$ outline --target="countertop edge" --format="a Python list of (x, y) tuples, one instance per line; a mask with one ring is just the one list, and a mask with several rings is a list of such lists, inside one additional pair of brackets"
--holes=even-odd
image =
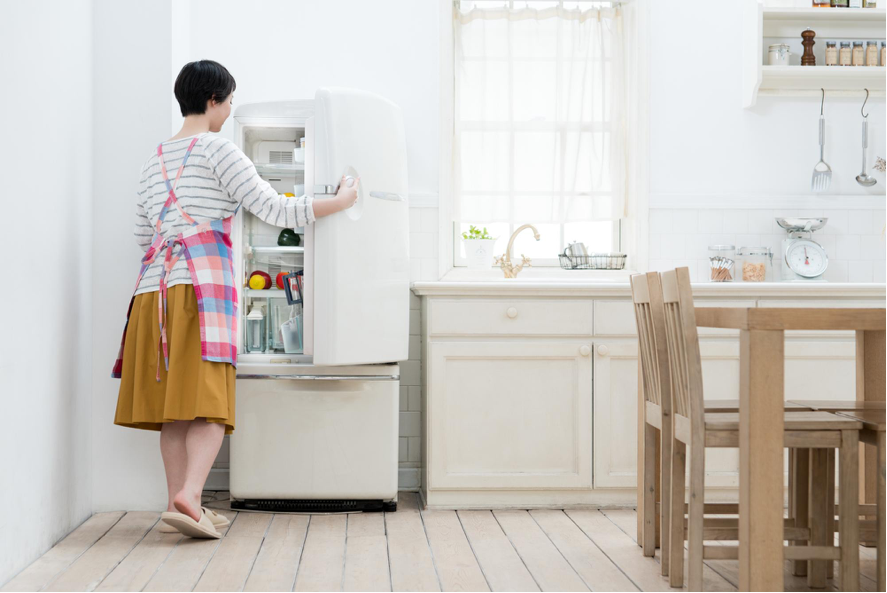
[[(411, 283), (411, 291), (418, 296), (557, 296), (580, 297), (586, 296), (601, 297), (630, 297), (630, 285), (626, 282), (590, 282), (524, 281), (518, 280), (514, 282), (454, 281), (423, 281)], [(759, 296), (773, 298), (863, 298), (868, 299), (887, 298), (887, 283), (832, 283), (772, 282), (760, 283), (737, 282), (733, 283), (695, 283), (691, 285), (695, 296), (731, 298)]]

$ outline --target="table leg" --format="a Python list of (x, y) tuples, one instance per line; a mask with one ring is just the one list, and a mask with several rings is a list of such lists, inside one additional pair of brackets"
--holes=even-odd
[[(887, 388), (885, 381), (885, 359), (887, 355), (885, 348), (885, 331), (856, 331), (856, 401), (884, 401)], [(876, 504), (878, 464), (876, 447), (860, 443), (859, 469), (860, 473), (860, 502), (864, 504)]]
[(887, 508), (887, 478), (885, 470), (887, 467), (887, 458), (885, 432), (879, 431), (877, 438), (877, 456), (878, 464), (877, 497), (877, 587), (878, 591), (884, 591), (887, 586), (887, 560), (885, 556), (887, 545), (887, 523), (884, 519)]
[(739, 589), (745, 591), (783, 591), (784, 552), (783, 547), (783, 477), (784, 409), (784, 332), (767, 330), (742, 330), (740, 334), (740, 418)]

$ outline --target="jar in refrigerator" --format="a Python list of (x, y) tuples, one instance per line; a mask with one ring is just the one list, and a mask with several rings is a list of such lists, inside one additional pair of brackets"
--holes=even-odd
[(827, 66), (836, 66), (838, 63), (838, 51), (837, 46), (835, 41), (826, 41), (825, 64)]
[(769, 65), (785, 66), (789, 65), (789, 58), (791, 54), (789, 50), (790, 46), (787, 44), (775, 44), (769, 45), (768, 49)]
[(743, 282), (762, 282), (770, 280), (771, 274), (773, 254), (768, 247), (741, 247), (736, 257), (740, 263), (741, 269), (741, 278)]
[(841, 46), (839, 52), (839, 66), (850, 66), (852, 61), (852, 54), (849, 42), (841, 42)]
[(852, 66), (863, 66), (865, 62), (865, 52), (861, 41), (853, 41), (852, 58)]
[(866, 43), (865, 58), (865, 66), (878, 66), (878, 49), (876, 41), (869, 41)]
[(734, 276), (735, 256), (735, 245), (710, 245), (708, 248), (710, 271), (710, 278), (712, 282), (726, 282), (733, 281)]

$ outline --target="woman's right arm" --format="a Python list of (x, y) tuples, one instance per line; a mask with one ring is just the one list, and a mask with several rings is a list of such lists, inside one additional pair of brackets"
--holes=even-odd
[(249, 158), (231, 141), (220, 137), (211, 137), (205, 147), (207, 158), (219, 182), (231, 198), (265, 222), (276, 226), (289, 228), (302, 227), (312, 223), (319, 217), (334, 213), (351, 206), (356, 198), (356, 186), (345, 191), (340, 191), (335, 198), (328, 200), (315, 200), (308, 196), (292, 198), (279, 196), (277, 192), (268, 182), (261, 178)]

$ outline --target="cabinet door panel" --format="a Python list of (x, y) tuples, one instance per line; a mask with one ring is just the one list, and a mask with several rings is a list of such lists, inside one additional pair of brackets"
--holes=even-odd
[(428, 413), (428, 479), (430, 488), (587, 488), (591, 486), (591, 371), (590, 342), (442, 342), (429, 344), (427, 393)]

